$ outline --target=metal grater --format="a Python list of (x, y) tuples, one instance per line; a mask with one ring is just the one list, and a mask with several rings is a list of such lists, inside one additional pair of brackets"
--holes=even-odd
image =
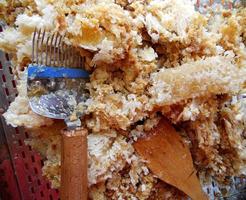
[[(43, 165), (43, 161), (39, 154), (31, 149), (31, 147), (24, 144), (24, 140), (28, 138), (29, 134), (22, 128), (14, 128), (6, 124), (4, 119), (1, 115), (0, 122), (0, 198), (3, 200), (20, 200), (18, 199), (32, 200), (36, 199), (55, 200), (59, 199), (59, 194), (58, 190), (52, 189), (49, 182), (43, 177), (41, 169)], [(14, 99), (17, 93), (14, 77), (11, 66), (9, 55), (2, 52), (0, 52), (0, 108), (5, 111), (6, 111), (9, 105)], [(2, 31), (2, 26), (0, 26), (0, 31)]]
[[(31, 147), (24, 144), (24, 140), (28, 138), (29, 134), (22, 128), (16, 128), (6, 125), (5, 120), (0, 116), (0, 200), (7, 200), (59, 200), (59, 194), (58, 190), (52, 189), (49, 183), (42, 175), (41, 169), (43, 165), (43, 161), (39, 154), (31, 149)], [(6, 53), (0, 52), (0, 109), (6, 110), (17, 94), (17, 92), (9, 57)], [(230, 200), (242, 200), (246, 199), (246, 178), (240, 178), (232, 177), (232, 182), (230, 186), (230, 195), (224, 198)], [(223, 199), (221, 196), (222, 189), (220, 187), (214, 180), (210, 185), (204, 187), (204, 190), (211, 199)], [(204, 1), (197, 0), (197, 5), (201, 6), (205, 6)], [(235, 1), (232, 3), (228, 2), (227, 6), (229, 7), (233, 6), (233, 3), (237, 3), (239, 1)], [(2, 27), (0, 24), (0, 32), (2, 31)]]

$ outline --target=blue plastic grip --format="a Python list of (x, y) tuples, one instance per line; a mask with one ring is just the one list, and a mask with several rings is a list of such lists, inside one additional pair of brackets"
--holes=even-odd
[(52, 67), (46, 66), (34, 65), (30, 64), (28, 67), (28, 78), (68, 78), (89, 78), (89, 73), (86, 71), (82, 69), (71, 68), (59, 67)]

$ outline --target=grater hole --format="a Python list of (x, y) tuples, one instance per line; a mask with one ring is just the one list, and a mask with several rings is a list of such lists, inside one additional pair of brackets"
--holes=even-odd
[(47, 189), (50, 189), (50, 186), (48, 182), (46, 185)]
[(34, 193), (35, 193), (34, 189), (35, 188), (31, 187), (31, 192)]
[(207, 190), (207, 194), (210, 194), (210, 191), (208, 187)]
[(16, 84), (14, 80), (12, 80), (12, 84), (13, 88), (16, 88)]
[(9, 58), (9, 56), (6, 52), (5, 57), (7, 61), (11, 60)]
[(16, 134), (20, 134), (20, 133), (18, 128), (15, 128), (15, 130)]
[(9, 67), (9, 73), (12, 74), (13, 74), (13, 71), (11, 67)]
[(31, 176), (28, 176), (28, 181), (31, 182), (32, 182), (32, 180)]
[(41, 163), (41, 167), (45, 166), (44, 165), (44, 161), (42, 160), (39, 162)]
[(1, 24), (0, 27), (0, 32), (4, 31), (3, 30)]
[(33, 150), (32, 149), (30, 145), (28, 145), (28, 146), (29, 151)]
[(5, 92), (7, 96), (9, 96), (9, 92), (8, 88), (5, 88)]
[(42, 190), (40, 193), (41, 197), (44, 197), (44, 194)]
[(38, 174), (38, 171), (36, 167), (34, 169), (35, 174)]
[(6, 181), (3, 181), (2, 184), (3, 189), (4, 188), (8, 188), (8, 185)]
[(2, 81), (5, 82), (6, 82), (6, 78), (4, 74), (2, 76)]
[(41, 182), (38, 178), (37, 182), (40, 187), (41, 183)]
[(22, 157), (25, 158), (26, 158), (25, 152), (23, 150), (22, 152)]
[(0, 69), (3, 69), (2, 63), (0, 61)]
[(25, 137), (28, 138), (29, 138), (29, 136), (27, 132), (25, 132)]
[(4, 176), (5, 174), (3, 169), (0, 169), (0, 176)]
[(20, 146), (24, 145), (23, 144), (21, 140), (18, 140), (19, 147)]
[(58, 195), (59, 191), (58, 188), (57, 190), (56, 188), (55, 190)]
[(28, 171), (29, 167), (27, 163), (26, 164), (25, 162), (25, 167)]
[(35, 161), (35, 159), (33, 155), (31, 157), (32, 162), (34, 163)]
[(49, 195), (49, 199), (52, 200), (53, 200), (53, 199), (52, 195)]
[(215, 184), (213, 180), (212, 182), (212, 186), (215, 187)]

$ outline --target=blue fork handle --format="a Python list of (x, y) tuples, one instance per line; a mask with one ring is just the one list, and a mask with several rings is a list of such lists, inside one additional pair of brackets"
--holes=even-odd
[(82, 69), (71, 68), (59, 67), (54, 67), (44, 66), (34, 65), (30, 64), (28, 67), (28, 78), (68, 78), (89, 78), (89, 73), (86, 71)]

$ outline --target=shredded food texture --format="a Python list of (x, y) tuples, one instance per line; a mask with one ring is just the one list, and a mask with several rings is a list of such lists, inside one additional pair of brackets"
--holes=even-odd
[(189, 145), (195, 167), (202, 183), (206, 176), (212, 176), (222, 183), (226, 182), (226, 177), (246, 174), (246, 47), (246, 10), (243, 6), (229, 10), (221, 8), (209, 10), (204, 14), (198, 12), (193, 1), (188, 0), (43, 0), (0, 0), (0, 16), (7, 25), (0, 34), (0, 49), (11, 55), (17, 82), (18, 95), (4, 115), (7, 123), (13, 126), (24, 126), (32, 133), (32, 137), (25, 142), (42, 154), (45, 158), (43, 173), (51, 182), (53, 188), (60, 188), (60, 132), (65, 126), (63, 122), (46, 118), (33, 113), (28, 104), (26, 68), (31, 61), (32, 47), (32, 35), (36, 27), (47, 32), (65, 34), (66, 43), (75, 47), (85, 59), (85, 69), (91, 73), (90, 80), (86, 86), (90, 94), (89, 99), (84, 103), (85, 111), (84, 123), (89, 132), (88, 143), (90, 199), (178, 199), (183, 195), (174, 188), (163, 183), (146, 167), (145, 163), (134, 150), (132, 143), (156, 126), (163, 115), (175, 126), (183, 138)]

